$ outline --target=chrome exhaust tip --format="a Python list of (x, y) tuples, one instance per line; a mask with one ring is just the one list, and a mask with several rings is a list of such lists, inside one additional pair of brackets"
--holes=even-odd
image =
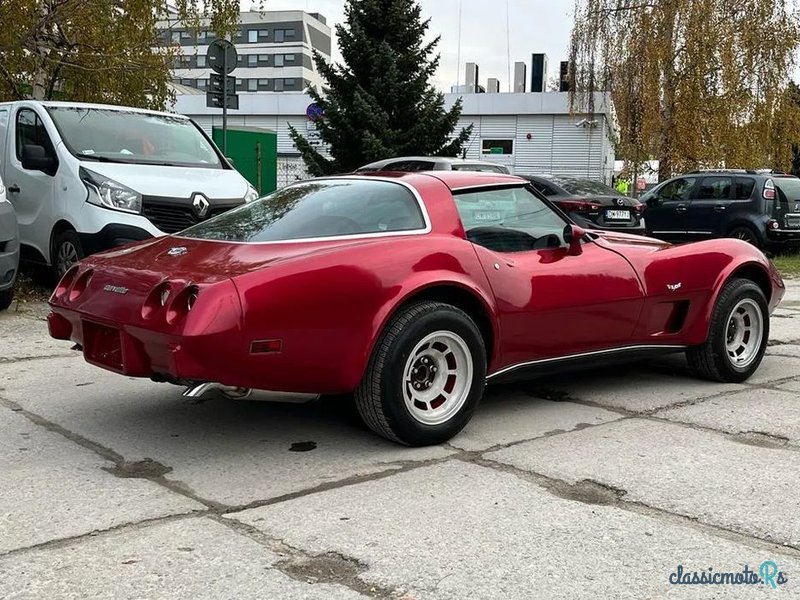
[(186, 388), (182, 395), (182, 396), (192, 398), (196, 398), (200, 397), (208, 391), (219, 387), (219, 384), (208, 382), (204, 383), (200, 383)]

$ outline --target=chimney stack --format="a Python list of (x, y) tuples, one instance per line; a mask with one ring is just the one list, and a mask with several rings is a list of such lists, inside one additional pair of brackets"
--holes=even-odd
[(513, 92), (518, 93), (525, 93), (527, 90), (527, 65), (523, 62), (515, 62), (514, 67), (514, 79)]

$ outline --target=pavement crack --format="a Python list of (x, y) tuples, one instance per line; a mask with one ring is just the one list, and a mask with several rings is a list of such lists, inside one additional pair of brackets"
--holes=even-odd
[(283, 558), (271, 566), (294, 580), (308, 584), (330, 584), (343, 586), (365, 596), (382, 600), (394, 600), (404, 596), (404, 591), (365, 581), (361, 576), (369, 570), (369, 566), (354, 558), (335, 552), (328, 552), (321, 554), (313, 554), (288, 544), (284, 541), (269, 536), (260, 530), (229, 516), (225, 517), (211, 517), (217, 522), (222, 524), (235, 532), (257, 542)]
[(770, 551), (795, 558), (800, 558), (800, 547), (765, 537), (759, 537), (722, 526), (700, 521), (698, 518), (652, 506), (639, 501), (629, 499), (625, 490), (592, 480), (583, 480), (576, 482), (566, 481), (532, 471), (528, 471), (493, 459), (477, 458), (467, 462), (513, 475), (525, 481), (535, 484), (552, 494), (560, 498), (591, 504), (605, 505), (690, 528), (753, 548)]
[(18, 357), (14, 358), (0, 357), (0, 365), (5, 365), (17, 363), (58, 358), (68, 358), (74, 356), (74, 353), (70, 354), (61, 352), (61, 353), (41, 355)]

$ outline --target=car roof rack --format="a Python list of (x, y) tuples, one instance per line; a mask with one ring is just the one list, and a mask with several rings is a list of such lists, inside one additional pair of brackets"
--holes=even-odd
[(685, 174), (695, 174), (722, 173), (751, 174), (764, 174), (764, 171), (760, 172), (756, 170), (752, 169), (735, 169), (717, 168), (712, 169), (700, 169), (689, 172)]

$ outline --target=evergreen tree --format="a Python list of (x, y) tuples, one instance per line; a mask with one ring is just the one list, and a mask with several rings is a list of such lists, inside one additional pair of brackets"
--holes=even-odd
[(325, 112), (317, 124), (321, 140), (328, 145), (332, 159), (327, 159), (292, 127), (291, 135), (310, 172), (315, 175), (347, 172), (371, 161), (406, 155), (428, 155), (457, 156), (470, 135), (472, 126), (461, 130), (455, 139), (450, 140), (461, 113), (461, 99), (449, 110), (444, 109), (444, 96), (429, 83), (439, 64), (439, 56), (433, 54), (440, 37), (428, 43), (423, 42), (430, 23), (421, 19), (421, 9), (415, 0), (346, 0), (344, 25), (337, 25), (336, 30), (344, 64), (329, 64), (316, 52), (314, 57), (315, 63), (326, 84), (321, 91), (312, 88), (309, 93)]

